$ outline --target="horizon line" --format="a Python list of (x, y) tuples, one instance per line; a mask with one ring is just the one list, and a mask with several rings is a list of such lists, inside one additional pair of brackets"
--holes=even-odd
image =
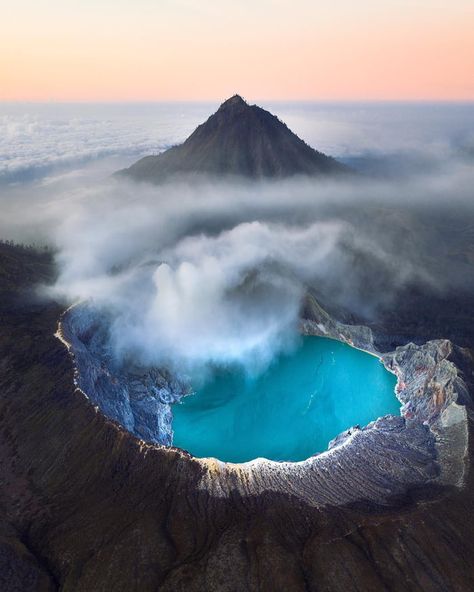
[[(233, 93), (240, 95), (247, 103), (262, 102), (289, 103), (386, 103), (394, 104), (421, 103), (452, 104), (470, 104), (474, 103), (474, 98), (401, 98), (296, 98), (289, 99), (281, 98), (266, 98), (248, 99), (243, 95), (239, 93)], [(221, 103), (235, 95), (231, 95), (227, 98), (187, 99), (180, 98), (168, 99), (52, 99), (4, 99), (0, 98), (0, 104), (39, 104), (43, 105), (60, 104), (133, 104), (168, 104), (173, 103), (196, 104)]]

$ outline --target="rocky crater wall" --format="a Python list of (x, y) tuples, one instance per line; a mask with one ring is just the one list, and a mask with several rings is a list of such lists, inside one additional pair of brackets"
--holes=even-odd
[(156, 446), (163, 447), (171, 454), (181, 453), (183, 462), (199, 465), (201, 475), (198, 487), (215, 497), (250, 496), (270, 492), (292, 496), (314, 506), (343, 505), (358, 503), (389, 505), (400, 502), (413, 489), (424, 489), (427, 484), (462, 486), (467, 467), (468, 427), (465, 405), (469, 402), (469, 393), (461, 372), (453, 359), (462, 355), (462, 351), (447, 340), (430, 341), (420, 346), (408, 344), (383, 354), (375, 350), (373, 333), (368, 327), (342, 324), (328, 315), (313, 298), (309, 297), (301, 327), (302, 333), (334, 338), (379, 356), (386, 367), (398, 377), (397, 396), (403, 405), (401, 416), (384, 416), (364, 427), (356, 426), (341, 434), (330, 443), (327, 451), (298, 463), (270, 461), (262, 458), (243, 464), (224, 463), (214, 459), (197, 459), (172, 447), (172, 404), (188, 393), (185, 382), (157, 368), (116, 367), (107, 348), (106, 324), (88, 304), (77, 305), (66, 311), (59, 324), (58, 334), (74, 358), (76, 387), (106, 416), (121, 425), (138, 438), (145, 449)]

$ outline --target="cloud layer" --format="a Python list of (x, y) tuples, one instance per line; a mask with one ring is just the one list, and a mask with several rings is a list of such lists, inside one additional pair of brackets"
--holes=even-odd
[[(122, 151), (147, 150), (149, 139), (132, 123), (68, 121), (63, 126), (49, 121), (15, 123), (9, 132), (17, 147), (8, 154), (15, 166), (35, 169), (41, 160), (52, 163), (62, 158), (78, 159), (72, 170), (30, 182), (0, 187), (1, 208), (0, 237), (50, 244), (55, 248), (59, 277), (47, 295), (69, 303), (87, 298), (108, 321), (111, 349), (118, 361), (131, 360), (145, 364), (162, 364), (193, 372), (211, 363), (239, 363), (254, 371), (266, 365), (278, 351), (291, 347), (297, 337), (297, 325), (302, 297), (309, 289), (326, 305), (360, 319), (376, 319), (379, 312), (395, 306), (398, 295), (413, 286), (437, 293), (473, 287), (474, 250), (472, 246), (474, 170), (468, 155), (452, 148), (457, 127), (444, 120), (437, 127), (448, 130), (435, 151), (433, 141), (422, 140), (429, 128), (418, 127), (417, 152), (425, 155), (432, 164), (427, 170), (411, 157), (412, 171), (382, 177), (340, 181), (300, 179), (256, 183), (183, 180), (154, 187), (108, 177), (112, 164), (103, 158), (86, 166), (77, 162), (109, 152), (115, 157)], [(372, 140), (372, 156), (394, 148), (398, 140)], [(353, 113), (344, 125), (360, 134), (367, 122)], [(379, 123), (379, 132), (391, 130), (391, 125)], [(339, 142), (327, 131), (326, 142)], [(134, 131), (128, 136), (124, 131), (128, 124)], [(177, 126), (169, 137), (178, 137)]]
[(89, 163), (106, 159), (113, 160), (108, 166), (109, 171), (128, 164), (147, 154), (160, 152), (174, 143), (182, 141), (205, 114), (205, 109), (198, 105), (185, 109), (179, 105), (92, 105), (54, 104), (0, 104), (0, 185), (34, 180), (66, 170), (80, 169)]
[[(216, 108), (217, 104), (165, 104), (0, 104), (0, 185), (35, 180), (67, 170), (79, 169), (93, 161), (104, 161), (102, 171), (111, 171), (131, 163), (143, 155), (158, 152), (182, 140)], [(413, 104), (397, 104), (263, 103), (264, 107), (277, 114), (299, 135), (314, 147), (337, 157), (348, 158), (358, 166), (369, 168), (372, 173), (383, 164), (386, 170), (400, 172), (400, 165), (404, 164), (407, 170), (415, 158), (417, 167), (439, 165), (459, 152), (474, 145), (474, 109), (473, 105)], [(390, 162), (386, 162), (386, 155), (390, 155)]]
[[(400, 183), (367, 181), (352, 183), (297, 180), (282, 183), (234, 184), (210, 182), (190, 183), (185, 181), (154, 187), (113, 180), (92, 188), (72, 204), (66, 216), (60, 218), (54, 232), (60, 276), (52, 293), (71, 302), (77, 299), (92, 299), (96, 306), (111, 316), (111, 342), (118, 358), (134, 357), (142, 363), (173, 364), (190, 369), (210, 363), (240, 363), (250, 366), (266, 365), (277, 351), (289, 347), (294, 339), (302, 296), (308, 288), (333, 305), (373, 319), (380, 309), (391, 305), (398, 292), (413, 283), (435, 292), (449, 288), (464, 277), (465, 264), (449, 261), (433, 224), (443, 224), (445, 218), (420, 217), (418, 210), (443, 203), (447, 189), (460, 206), (468, 203), (473, 176), (471, 168), (457, 167), (452, 175)], [(55, 204), (50, 217), (57, 215)]]

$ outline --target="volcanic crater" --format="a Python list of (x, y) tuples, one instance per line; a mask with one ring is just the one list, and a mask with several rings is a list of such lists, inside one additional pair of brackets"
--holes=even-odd
[(84, 303), (72, 307), (65, 312), (59, 324), (58, 335), (73, 357), (78, 393), (88, 399), (98, 410), (137, 437), (144, 449), (157, 446), (182, 455), (184, 462), (199, 465), (202, 470), (200, 483), (211, 495), (228, 496), (236, 489), (243, 495), (257, 495), (269, 491), (295, 496), (305, 502), (317, 506), (365, 503), (388, 505), (399, 502), (409, 491), (426, 488), (427, 484), (462, 486), (467, 463), (468, 432), (466, 404), (469, 400), (468, 389), (455, 362), (455, 348), (449, 340), (433, 340), (422, 345), (408, 344), (387, 352), (380, 352), (375, 345), (377, 338), (368, 327), (342, 324), (325, 312), (311, 296), (304, 310), (312, 312), (300, 321), (301, 334), (332, 338), (378, 356), (388, 370), (397, 376), (396, 394), (402, 405), (400, 416), (392, 415), (383, 416), (363, 427), (353, 426), (329, 442), (328, 450), (299, 462), (278, 462), (262, 458), (241, 464), (225, 463), (213, 458), (196, 458), (187, 452), (172, 447), (172, 406), (189, 393), (189, 386), (181, 378), (159, 368), (148, 368), (114, 364), (108, 348), (106, 327), (90, 304)]

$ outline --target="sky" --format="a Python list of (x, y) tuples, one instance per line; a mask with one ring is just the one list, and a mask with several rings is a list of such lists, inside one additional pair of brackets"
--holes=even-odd
[(474, 100), (474, 1), (468, 0), (297, 0), (19, 0), (11, 2), (2, 0), (0, 29), (0, 101), (122, 101), (221, 100), (237, 92), (251, 100)]

